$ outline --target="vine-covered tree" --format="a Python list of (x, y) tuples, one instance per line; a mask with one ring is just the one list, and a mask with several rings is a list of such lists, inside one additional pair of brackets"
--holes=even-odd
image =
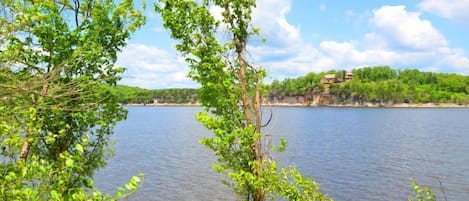
[[(123, 69), (114, 66), (118, 53), (124, 46), (131, 33), (141, 26), (145, 19), (140, 10), (135, 9), (132, 0), (123, 0), (115, 3), (111, 0), (1, 0), (0, 5), (0, 108), (1, 114), (0, 119), (0, 200), (75, 200), (106, 199), (93, 185), (93, 175), (96, 170), (104, 166), (110, 154), (108, 144), (112, 129), (115, 124), (126, 117), (126, 111), (118, 105), (117, 99), (104, 85), (115, 85)], [(117, 191), (117, 197), (122, 197), (126, 190), (134, 190), (140, 178), (134, 177), (124, 190)]]
[[(185, 57), (190, 67), (190, 77), (202, 85), (197, 94), (201, 104), (207, 111), (198, 114), (197, 119), (209, 129), (213, 131), (214, 136), (205, 138), (200, 142), (214, 151), (218, 158), (218, 163), (213, 166), (218, 172), (226, 174), (231, 180), (226, 182), (241, 199), (259, 201), (278, 195), (291, 200), (324, 200), (328, 198), (318, 191), (318, 185), (312, 181), (302, 177), (295, 168), (278, 170), (275, 161), (271, 160), (266, 136), (261, 132), (262, 123), (261, 114), (261, 97), (264, 87), (262, 81), (266, 74), (265, 70), (251, 64), (247, 58), (246, 49), (250, 36), (257, 35), (259, 30), (251, 26), (251, 17), (252, 11), (255, 6), (255, 0), (207, 0), (203, 1), (183, 0), (162, 0), (154, 6), (156, 11), (161, 14), (164, 26), (171, 31), (171, 37), (179, 42), (176, 47)], [(221, 11), (221, 19), (216, 19), (209, 10), (213, 7), (218, 7)], [(228, 35), (227, 39), (222, 37), (218, 30), (224, 30)]]

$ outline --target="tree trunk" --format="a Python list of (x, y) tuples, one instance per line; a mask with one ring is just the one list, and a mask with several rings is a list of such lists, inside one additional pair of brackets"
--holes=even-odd
[(28, 131), (25, 137), (25, 141), (23, 143), (19, 158), (21, 160), (25, 161), (27, 159), (29, 152), (30, 148), (30, 144), (28, 140), (29, 140), (31, 135)]
[[(236, 52), (239, 68), (236, 73), (242, 93), (242, 105), (244, 113), (246, 120), (246, 126), (254, 126), (256, 134), (261, 132), (260, 107), (260, 92), (256, 85), (255, 91), (255, 95), (254, 99), (250, 96), (249, 91), (248, 81), (246, 78), (246, 73), (248, 66), (244, 58), (244, 52), (246, 48), (246, 42), (247, 38), (237, 33), (233, 33), (233, 41), (236, 47), (235, 52)], [(261, 137), (259, 137), (251, 144), (251, 148), (255, 158), (256, 162), (260, 165), (254, 169), (254, 173), (259, 181), (262, 179), (262, 148)], [(264, 189), (255, 189), (254, 192), (248, 189), (248, 192), (252, 194), (255, 201), (265, 201), (265, 194)], [(229, 7), (229, 1), (224, 2), (224, 8), (231, 28), (236, 28), (235, 23), (233, 17), (231, 17), (231, 11)], [(256, 119), (253, 121), (253, 117)]]

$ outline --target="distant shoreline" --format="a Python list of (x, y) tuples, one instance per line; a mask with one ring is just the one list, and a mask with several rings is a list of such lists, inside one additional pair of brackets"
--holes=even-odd
[[(349, 108), (469, 108), (469, 105), (460, 105), (452, 103), (441, 103), (439, 104), (435, 103), (415, 104), (403, 103), (388, 105), (382, 105), (374, 103), (364, 103), (363, 105), (355, 104), (317, 104), (307, 105), (300, 103), (273, 103), (269, 104), (263, 104), (263, 106), (287, 107), (326, 107)], [(188, 106), (186, 107), (202, 106), (197, 103), (183, 103), (179, 104), (173, 103), (167, 103), (137, 104), (131, 103), (133, 104), (121, 104), (124, 106), (136, 106), (140, 107), (143, 106), (154, 107), (177, 106)]]

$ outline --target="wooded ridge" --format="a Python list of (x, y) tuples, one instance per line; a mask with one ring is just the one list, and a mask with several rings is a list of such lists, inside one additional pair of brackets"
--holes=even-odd
[[(469, 105), (469, 76), (445, 73), (425, 72), (414, 69), (397, 70), (386, 66), (356, 68), (349, 72), (342, 70), (333, 70), (326, 72), (316, 73), (312, 72), (296, 78), (288, 78), (281, 81), (275, 80), (267, 86), (263, 95), (264, 103), (279, 104), (328, 105), (334, 104), (359, 105), (370, 103), (381, 105), (389, 105), (405, 103), (414, 104), (421, 104), (432, 103), (439, 104), (448, 103), (462, 105)], [(163, 103), (178, 104), (197, 103), (197, 89), (179, 88), (150, 90), (137, 87), (119, 85), (112, 88), (113, 93), (117, 94), (122, 104), (150, 104)]]

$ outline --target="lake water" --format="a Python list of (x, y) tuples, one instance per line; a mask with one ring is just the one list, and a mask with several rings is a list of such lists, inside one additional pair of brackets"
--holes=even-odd
[[(286, 152), (274, 155), (281, 165), (295, 163), (302, 173), (313, 177), (321, 186), (321, 190), (337, 201), (346, 200), (406, 200), (412, 193), (409, 178), (414, 178), (422, 185), (430, 185), (438, 200), (444, 200), (440, 182), (449, 201), (462, 201), (469, 200), (469, 109), (465, 108), (452, 109), (432, 108), (407, 109), (363, 108), (320, 108), (298, 107), (273, 107), (274, 117), (270, 125), (265, 131), (272, 134), (274, 143), (281, 136), (286, 137), (289, 144)], [(126, 183), (131, 176), (143, 172), (145, 176), (144, 184), (136, 195), (132, 195), (131, 200), (235, 200), (229, 188), (219, 182), (222, 177), (210, 168), (215, 159), (211, 151), (199, 144), (198, 139), (211, 134), (194, 119), (194, 115), (203, 109), (196, 107), (129, 107), (128, 119), (118, 124), (115, 129), (115, 154), (105, 169), (99, 171), (94, 178), (98, 188), (110, 194), (120, 185)]]

